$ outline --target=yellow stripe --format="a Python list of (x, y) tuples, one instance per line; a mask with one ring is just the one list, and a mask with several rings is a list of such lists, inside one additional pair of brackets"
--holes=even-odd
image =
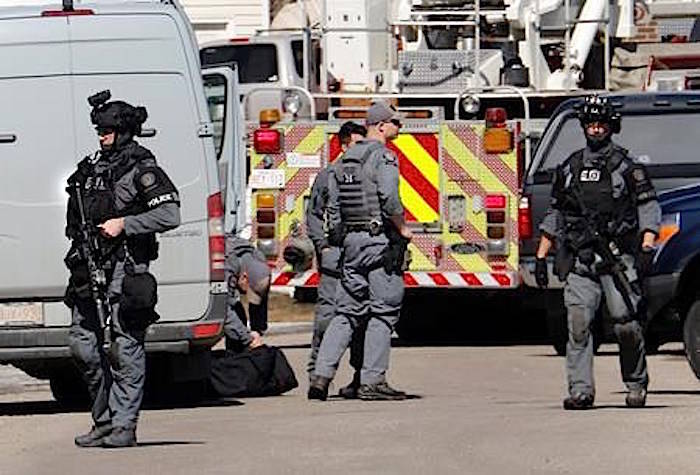
[(422, 196), (416, 192), (410, 184), (402, 177), (400, 177), (399, 186), (399, 191), (401, 202), (417, 220), (419, 223), (431, 223), (438, 220), (438, 215), (436, 211), (426, 203)]
[(325, 131), (323, 126), (315, 126), (308, 134), (294, 149), (294, 152), (309, 154), (315, 154), (320, 153), (321, 148), (323, 147), (326, 136)]
[(439, 164), (422, 146), (412, 134), (402, 134), (392, 142), (420, 172), (432, 185), (435, 189), (439, 190)]
[(410, 243), (408, 247), (411, 253), (411, 259), (410, 270), (415, 271), (426, 271), (435, 270), (436, 268), (434, 261), (430, 259), (424, 254), (421, 251), (414, 243)]

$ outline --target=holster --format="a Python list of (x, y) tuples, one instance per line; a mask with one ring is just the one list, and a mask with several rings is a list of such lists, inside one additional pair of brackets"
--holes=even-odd
[(408, 263), (406, 259), (407, 255), (407, 251), (408, 241), (402, 238), (391, 240), (387, 248), (384, 257), (384, 269), (389, 274), (395, 274), (399, 275), (408, 269)]
[(557, 248), (554, 265), (554, 271), (561, 282), (565, 281), (569, 273), (573, 270), (576, 257), (572, 249), (565, 245), (562, 245)]
[(136, 273), (132, 271), (126, 271), (122, 285), (122, 293), (119, 302), (119, 314), (120, 320), (128, 329), (145, 329), (160, 318), (155, 309), (157, 302), (157, 283), (155, 278), (150, 272)]

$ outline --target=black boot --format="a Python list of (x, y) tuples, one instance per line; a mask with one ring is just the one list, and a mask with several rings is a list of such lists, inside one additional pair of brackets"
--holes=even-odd
[(308, 391), (307, 396), (309, 400), (317, 400), (326, 401), (328, 394), (328, 389), (331, 379), (320, 376), (316, 376), (314, 382), (310, 386)]
[(592, 395), (579, 393), (567, 397), (563, 402), (563, 406), (565, 410), (583, 410), (588, 409), (592, 407), (594, 402), (594, 398)]
[(360, 385), (360, 371), (356, 371), (354, 375), (353, 380), (346, 386), (342, 387), (339, 391), (338, 395), (343, 398), (348, 399), (357, 399), (357, 392)]
[(136, 433), (135, 429), (130, 429), (118, 427), (113, 430), (111, 434), (104, 439), (102, 446), (106, 448), (114, 448), (133, 447), (137, 445)]
[(629, 391), (629, 393), (627, 394), (625, 402), (628, 407), (640, 408), (645, 406), (646, 401), (647, 391), (645, 388), (637, 388)]
[(112, 425), (108, 423), (97, 426), (93, 426), (91, 430), (87, 433), (82, 435), (76, 436), (74, 440), (75, 445), (79, 447), (98, 447), (102, 446), (103, 441), (112, 431)]
[(358, 398), (366, 401), (389, 400), (393, 401), (406, 399), (406, 393), (391, 388), (386, 382), (376, 384), (372, 385), (362, 384), (358, 390)]

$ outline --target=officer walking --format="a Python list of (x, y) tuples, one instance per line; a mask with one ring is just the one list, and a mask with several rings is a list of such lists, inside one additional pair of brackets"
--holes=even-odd
[[(227, 348), (236, 351), (240, 351), (246, 348), (253, 349), (263, 344), (262, 336), (267, 329), (268, 311), (268, 297), (271, 275), (270, 269), (263, 254), (253, 246), (251, 242), (238, 236), (226, 235), (226, 250), (225, 269), (228, 291), (224, 329)], [(240, 296), (243, 292), (247, 296), (250, 331), (247, 326), (248, 320)]]
[(386, 380), (393, 327), (397, 323), (404, 293), (402, 263), (406, 243), (413, 237), (404, 220), (404, 211), (399, 196), (399, 180), (398, 159), (386, 147), (386, 142), (398, 136), (401, 124), (398, 114), (393, 107), (383, 102), (376, 102), (368, 109), (367, 120), (368, 129), (367, 140), (360, 141), (346, 152), (338, 165), (331, 169), (328, 182), (329, 244), (341, 246), (342, 273), (336, 296), (336, 312), (323, 338), (315, 365), (316, 378), (309, 390), (309, 399), (326, 400), (329, 383), (334, 378), (341, 356), (350, 343), (355, 328), (362, 325), (363, 320), (368, 320), (365, 338), (361, 382), (357, 395), (361, 400), (396, 400), (405, 398), (406, 394), (390, 387)]
[[(614, 331), (620, 347), (620, 363), (623, 380), (629, 392), (626, 397), (626, 406), (639, 407), (645, 406), (648, 381), (642, 321), (641, 282), (650, 269), (654, 253), (653, 245), (659, 228), (661, 213), (654, 188), (643, 165), (634, 161), (626, 150), (612, 142), (611, 135), (620, 131), (620, 117), (606, 98), (594, 95), (586, 98), (578, 113), (587, 143), (586, 147), (573, 153), (557, 168), (552, 193), (551, 205), (540, 227), (542, 234), (536, 259), (536, 281), (541, 288), (548, 285), (546, 256), (555, 241), (558, 245), (555, 268), (561, 279), (566, 279), (564, 296), (568, 317), (569, 338), (567, 346), (566, 367), (569, 396), (562, 402), (566, 410), (585, 409), (593, 405), (595, 394), (593, 375), (593, 349), (591, 325), (603, 296), (614, 325)], [(625, 279), (621, 277), (620, 269), (624, 270)]]
[(109, 101), (109, 90), (91, 97), (89, 101), (93, 107), (91, 117), (99, 138), (100, 150), (79, 163), (77, 171), (69, 178), (70, 189), (79, 185), (85, 204), (85, 212), (90, 221), (99, 225), (103, 250), (107, 250), (101, 263), (107, 273), (109, 301), (112, 305), (111, 344), (108, 353), (103, 347), (104, 342), (95, 303), (91, 296), (86, 259), (80, 252), (81, 224), (76, 192), (69, 191), (66, 235), (73, 243), (66, 259), (71, 275), (65, 301), (72, 309), (72, 324), (69, 335), (71, 352), (87, 383), (92, 400), (93, 429), (75, 438), (75, 444), (81, 447), (124, 447), (136, 445), (136, 427), (144, 390), (146, 363), (144, 340), (146, 328), (158, 318), (154, 310), (156, 298), (155, 279), (148, 273), (149, 263), (157, 257), (156, 232), (163, 232), (178, 226), (180, 222), (180, 210), (177, 190), (165, 172), (159, 167), (153, 154), (134, 140), (147, 116), (146, 109), (120, 101)]
[[(306, 223), (307, 233), (315, 247), (320, 278), (317, 303), (315, 310), (314, 326), (308, 368), (310, 384), (313, 383), (316, 359), (323, 336), (330, 322), (335, 314), (336, 291), (340, 275), (339, 262), (341, 252), (339, 247), (328, 244), (326, 207), (328, 199), (328, 181), (329, 171), (333, 164), (329, 164), (326, 168), (320, 171), (313, 183), (308, 207), (306, 213)], [(358, 331), (353, 338), (353, 343), (351, 347), (351, 363), (356, 370), (355, 377), (352, 383), (340, 390), (340, 395), (347, 398), (354, 398), (359, 384), (359, 371), (361, 367), (362, 349), (356, 350), (363, 339), (363, 332)], [(367, 135), (366, 128), (349, 120), (340, 127), (338, 134), (344, 153), (350, 147)]]

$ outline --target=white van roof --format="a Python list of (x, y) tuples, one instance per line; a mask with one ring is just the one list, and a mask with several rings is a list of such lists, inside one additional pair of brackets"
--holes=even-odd
[[(79, 0), (73, 0), (73, 5), (74, 9), (89, 9), (101, 12), (121, 11), (125, 9), (132, 10), (139, 10), (139, 7), (145, 7), (150, 10), (155, 5), (162, 5), (166, 7), (174, 8), (179, 11), (184, 15), (184, 10), (178, 0), (89, 0), (85, 1)], [(41, 14), (45, 10), (61, 11), (63, 7), (62, 0), (0, 0), (0, 17)]]

